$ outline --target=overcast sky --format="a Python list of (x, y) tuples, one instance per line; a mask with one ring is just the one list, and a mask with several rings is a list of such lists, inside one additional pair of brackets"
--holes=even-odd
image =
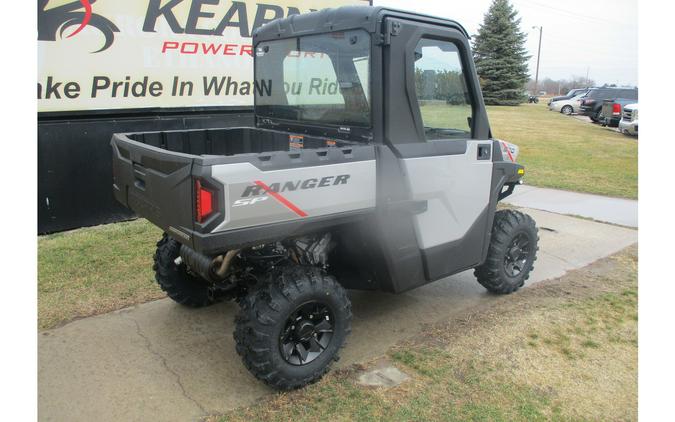
[[(547, 0), (510, 0), (522, 18), (521, 29), (528, 34), (527, 48), (532, 56), (530, 63), (530, 72), (533, 79), (535, 74), (538, 37), (539, 32), (531, 27), (536, 25), (543, 26), (543, 34), (539, 78), (568, 79), (574, 75), (585, 77), (588, 69), (590, 78), (599, 84), (610, 83), (621, 85), (637, 85), (638, 76), (637, 27), (637, 0), (569, 0), (558, 2)], [(475, 34), (492, 0), (419, 0), (415, 2), (408, 0), (373, 0), (374, 5), (384, 5), (453, 19), (462, 24), (471, 35)]]

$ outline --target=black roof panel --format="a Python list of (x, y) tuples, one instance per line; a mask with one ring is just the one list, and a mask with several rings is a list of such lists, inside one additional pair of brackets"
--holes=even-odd
[(272, 21), (256, 29), (253, 34), (254, 43), (276, 39), (295, 37), (302, 35), (361, 28), (371, 32), (376, 32), (378, 24), (386, 17), (393, 17), (455, 28), (462, 32), (468, 38), (468, 33), (460, 24), (452, 20), (378, 6), (345, 6), (337, 8), (329, 8), (314, 12), (286, 17)]

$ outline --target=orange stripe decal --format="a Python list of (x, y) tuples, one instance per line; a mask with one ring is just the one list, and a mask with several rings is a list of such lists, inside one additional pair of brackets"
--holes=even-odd
[(514, 158), (513, 157), (507, 144), (503, 141), (501, 141), (501, 143), (506, 151), (510, 160), (513, 162), (515, 162)]
[(278, 193), (270, 189), (271, 188), (261, 181), (254, 181), (254, 185), (255, 184), (263, 189), (267, 193), (280, 203), (292, 211), (296, 214), (301, 217), (306, 217), (309, 215), (294, 204)]

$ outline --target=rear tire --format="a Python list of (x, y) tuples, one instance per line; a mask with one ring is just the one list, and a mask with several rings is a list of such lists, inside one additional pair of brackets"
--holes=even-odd
[(597, 111), (599, 112), (594, 113), (589, 116), (592, 121), (592, 122), (597, 123), (600, 121), (601, 111)]
[(203, 279), (188, 273), (185, 263), (178, 266), (175, 264), (175, 260), (179, 255), (181, 244), (164, 233), (162, 238), (157, 244), (156, 252), (153, 258), (154, 260), (153, 270), (155, 271), (155, 278), (160, 287), (171, 299), (180, 304), (188, 307), (197, 308), (208, 306), (216, 302), (213, 297), (210, 284)]
[(241, 310), (237, 316), (234, 335), (237, 353), (242, 357), (244, 365), (257, 378), (276, 389), (287, 390), (303, 387), (320, 379), (329, 369), (333, 362), (338, 360), (338, 353), (351, 329), (351, 304), (342, 286), (332, 277), (313, 267), (292, 266), (284, 268), (273, 275), (268, 283), (263, 283), (240, 301)]
[(474, 274), (480, 284), (493, 294), (509, 294), (519, 289), (529, 277), (538, 249), (538, 230), (534, 221), (529, 215), (513, 210), (499, 210), (495, 215), (487, 258), (483, 264), (475, 269)]

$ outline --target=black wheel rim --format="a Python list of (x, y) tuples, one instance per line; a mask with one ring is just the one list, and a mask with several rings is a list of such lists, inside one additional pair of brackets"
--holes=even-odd
[(504, 259), (504, 265), (506, 274), (510, 277), (516, 277), (522, 273), (525, 270), (531, 250), (531, 243), (529, 238), (525, 233), (521, 233), (515, 236), (507, 250)]
[(333, 336), (334, 326), (334, 318), (328, 306), (320, 302), (312, 301), (298, 306), (295, 311), (290, 314), (280, 335), (280, 351), (282, 356), (287, 363), (298, 366), (306, 365), (320, 356), (328, 347)]

